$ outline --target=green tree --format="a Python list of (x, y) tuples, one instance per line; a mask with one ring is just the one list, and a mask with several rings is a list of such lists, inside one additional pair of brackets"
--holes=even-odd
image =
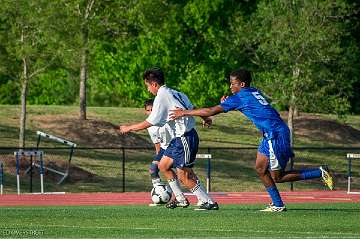
[(349, 8), (345, 2), (341, 1), (301, 0), (289, 1), (285, 0), (261, 1), (251, 21), (252, 35), (250, 45), (255, 46), (255, 52), (252, 60), (260, 67), (256, 77), (269, 95), (270, 98), (276, 99), (274, 104), (286, 106), (289, 110), (288, 121), (289, 128), (293, 132), (293, 121), (294, 113), (297, 109), (310, 111), (343, 113), (349, 109), (348, 95), (351, 89), (351, 80), (344, 81), (343, 67), (345, 63), (342, 59), (345, 51), (342, 45), (342, 39), (345, 35), (344, 28), (344, 18), (349, 12)]
[(17, 1), (2, 1), (0, 12), (1, 20), (1, 32), (3, 60), (0, 69), (2, 74), (18, 81), (21, 86), (21, 112), (19, 126), (19, 147), (25, 147), (26, 111), (29, 81), (56, 63), (57, 59), (56, 35), (48, 20), (48, 17), (51, 11), (46, 1), (40, 0), (33, 0), (23, 1), (19, 0)]

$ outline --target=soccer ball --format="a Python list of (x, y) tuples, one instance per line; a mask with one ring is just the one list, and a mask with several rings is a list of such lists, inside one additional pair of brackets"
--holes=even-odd
[(162, 204), (166, 203), (170, 201), (172, 195), (172, 191), (170, 187), (168, 185), (162, 184), (158, 184), (154, 186), (151, 191), (151, 198), (154, 204)]

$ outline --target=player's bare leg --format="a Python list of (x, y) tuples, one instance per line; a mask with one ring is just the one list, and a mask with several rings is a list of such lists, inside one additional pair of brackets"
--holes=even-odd
[(324, 184), (329, 187), (330, 190), (333, 190), (334, 186), (333, 179), (331, 174), (329, 170), (326, 166), (322, 166), (318, 168), (307, 169), (301, 170), (294, 170), (288, 171), (278, 170), (270, 171), (271, 176), (273, 179), (275, 183), (280, 183), (297, 181), (310, 179), (317, 178), (321, 178)]
[(294, 171), (285, 171), (285, 172), (281, 170), (277, 170), (273, 171), (270, 171), (271, 176), (276, 183), (280, 183), (297, 181), (302, 180), (301, 176), (300, 171), (292, 170)]
[(268, 158), (264, 155), (258, 152), (257, 151), (257, 156), (255, 165), (255, 169), (259, 177), (263, 184), (266, 188), (268, 187), (275, 186), (275, 183), (268, 169)]
[(204, 190), (199, 181), (198, 178), (192, 169), (193, 168), (177, 168), (177, 174), (179, 178), (183, 185), (187, 187), (198, 199), (198, 200), (203, 202), (203, 204), (199, 206), (199, 208), (194, 210), (218, 210), (219, 208), (218, 204), (212, 200), (212, 199)]
[(189, 206), (189, 202), (188, 201), (181, 190), (180, 186), (176, 173), (172, 170), (173, 160), (173, 159), (167, 156), (163, 156), (160, 161), (158, 165), (160, 171), (168, 181), (169, 185), (173, 192), (176, 199), (176, 200), (171, 201), (165, 206), (172, 209), (178, 207), (184, 207), (184, 208)]

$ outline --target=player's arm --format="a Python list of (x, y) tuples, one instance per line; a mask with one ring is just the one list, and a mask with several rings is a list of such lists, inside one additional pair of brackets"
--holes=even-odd
[(133, 131), (137, 131), (145, 129), (152, 126), (149, 122), (145, 120), (145, 121), (138, 123), (130, 125), (121, 125), (119, 128), (121, 134), (124, 134)]
[(176, 119), (185, 116), (194, 116), (207, 117), (211, 116), (224, 112), (224, 110), (222, 106), (218, 105), (217, 106), (205, 108), (201, 108), (190, 110), (186, 110), (180, 109), (178, 108), (174, 110), (169, 110), (171, 111), (170, 116), (171, 119)]

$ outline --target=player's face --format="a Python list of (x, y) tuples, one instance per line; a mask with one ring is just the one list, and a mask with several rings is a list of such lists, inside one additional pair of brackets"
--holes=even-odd
[(154, 95), (157, 95), (158, 88), (157, 87), (157, 83), (155, 82), (148, 82), (145, 80), (144, 82), (146, 86), (148, 91)]
[(230, 89), (232, 93), (233, 94), (239, 93), (238, 92), (242, 89), (240, 88), (244, 87), (244, 83), (242, 82), (241, 82), (234, 77), (232, 76), (230, 76)]
[(152, 106), (150, 105), (149, 105), (145, 107), (145, 113), (146, 115), (150, 115), (150, 114), (152, 110)]

